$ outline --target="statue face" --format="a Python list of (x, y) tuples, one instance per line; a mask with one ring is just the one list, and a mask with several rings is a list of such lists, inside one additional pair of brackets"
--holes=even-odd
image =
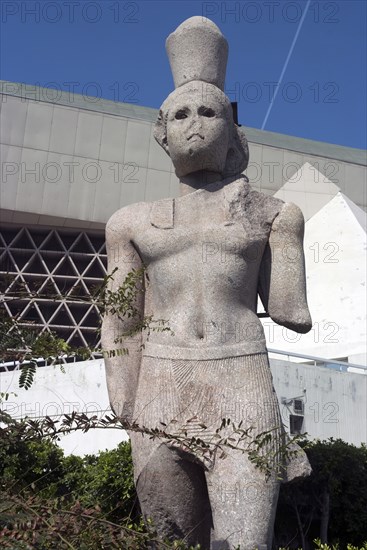
[(221, 99), (219, 93), (214, 94), (203, 94), (201, 89), (186, 89), (176, 96), (170, 107), (167, 120), (167, 142), (170, 156), (175, 167), (177, 176), (183, 176), (199, 170), (207, 170), (222, 173), (225, 165), (229, 144), (228, 106)]

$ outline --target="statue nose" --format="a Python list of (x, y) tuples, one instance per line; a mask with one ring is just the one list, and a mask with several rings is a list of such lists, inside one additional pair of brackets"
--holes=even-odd
[(196, 115), (197, 116), (193, 116), (190, 123), (190, 129), (193, 130), (197, 129), (201, 129), (202, 126), (201, 119), (200, 117)]

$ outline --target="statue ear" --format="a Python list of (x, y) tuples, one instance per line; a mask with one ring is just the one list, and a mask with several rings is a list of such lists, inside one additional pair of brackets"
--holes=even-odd
[(223, 176), (227, 177), (241, 174), (246, 168), (248, 163), (249, 157), (248, 143), (245, 134), (241, 131), (237, 125), (233, 124), (233, 130), (230, 144), (227, 156)]
[(165, 150), (168, 155), (169, 155), (169, 151), (167, 139), (166, 128), (163, 111), (161, 110), (160, 109), (159, 113), (154, 129), (154, 136), (159, 145)]

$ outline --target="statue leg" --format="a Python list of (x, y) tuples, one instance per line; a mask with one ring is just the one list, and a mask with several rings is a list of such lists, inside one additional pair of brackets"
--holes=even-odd
[(265, 475), (248, 460), (247, 455), (235, 450), (230, 450), (225, 458), (216, 458), (214, 469), (206, 473), (206, 474), (213, 519), (213, 529), (211, 539), (211, 550), (227, 550), (240, 546), (241, 550), (271, 550), (272, 544), (273, 528), (279, 489), (279, 482), (274, 475), (266, 482)]
[(161, 537), (167, 537), (171, 539), (184, 539), (188, 545), (201, 544), (202, 549), (208, 549), (210, 544), (211, 514), (207, 488), (204, 471), (200, 465), (188, 460), (183, 453), (162, 443), (156, 448), (138, 477), (136, 484), (137, 492), (142, 512), (145, 518), (151, 518), (158, 533)]

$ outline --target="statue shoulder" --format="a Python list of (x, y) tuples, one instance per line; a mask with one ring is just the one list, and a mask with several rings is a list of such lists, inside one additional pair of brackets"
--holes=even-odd
[(280, 211), (285, 203), (284, 201), (274, 196), (266, 194), (260, 191), (255, 190), (250, 187), (250, 190), (248, 194), (248, 199), (249, 201), (262, 206), (264, 208), (278, 209)]
[(259, 224), (260, 222), (269, 228), (273, 222), (282, 210), (284, 206), (284, 201), (275, 197), (250, 188), (250, 189), (246, 196), (246, 209), (247, 215), (253, 219), (253, 223)]
[(302, 211), (296, 204), (289, 202), (285, 202), (282, 200), (273, 196), (251, 189), (247, 196), (247, 200), (251, 208), (259, 213), (264, 214), (273, 222), (273, 230), (280, 226), (284, 229), (287, 229), (291, 233), (303, 231), (305, 221)]
[(115, 212), (109, 219), (106, 225), (106, 238), (109, 240), (116, 238), (126, 237), (130, 239), (142, 225), (145, 219), (148, 219), (148, 214), (150, 210), (150, 206), (149, 203), (139, 202), (124, 207)]

